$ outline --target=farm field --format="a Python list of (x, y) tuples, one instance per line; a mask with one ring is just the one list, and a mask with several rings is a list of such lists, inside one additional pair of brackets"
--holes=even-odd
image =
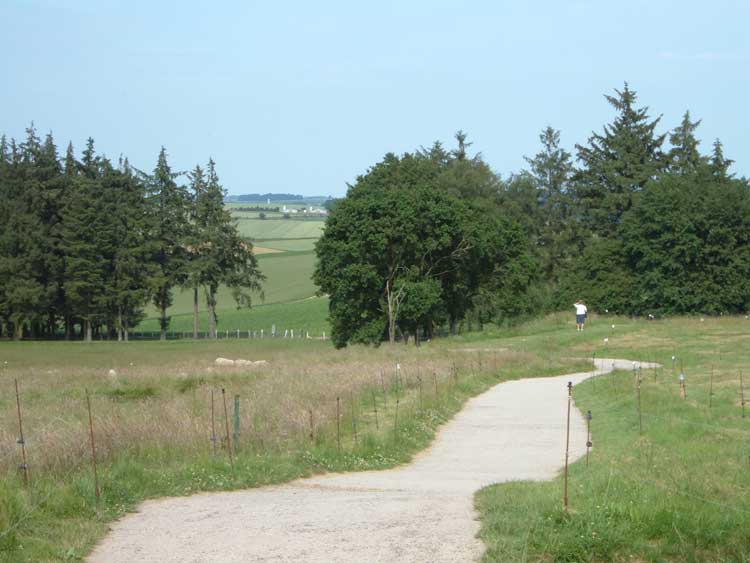
[[(556, 315), (512, 329), (492, 329), (415, 346), (352, 347), (337, 352), (322, 340), (244, 340), (108, 343), (0, 342), (1, 359), (8, 362), (0, 376), (0, 443), (3, 477), (0, 481), (0, 531), (17, 526), (0, 540), (0, 561), (78, 560), (105, 530), (108, 522), (130, 509), (142, 498), (261, 485), (321, 471), (362, 469), (400, 464), (428, 443), (440, 423), (457, 410), (466, 398), (502, 380), (584, 370), (592, 357), (619, 357), (661, 362), (663, 369), (641, 373), (643, 432), (639, 432), (636, 373), (621, 372), (586, 382), (573, 390), (577, 408), (593, 411), (593, 447), (588, 468), (583, 459), (570, 466), (570, 513), (562, 512), (562, 479), (546, 483), (511, 483), (488, 487), (477, 494), (487, 561), (587, 561), (592, 553), (595, 560), (680, 560), (743, 561), (750, 547), (745, 531), (750, 523), (749, 472), (750, 418), (743, 418), (738, 372), (750, 363), (750, 321), (742, 318), (689, 319), (649, 322), (617, 318), (592, 318), (584, 334), (575, 332), (570, 315)], [(233, 476), (225, 449), (212, 456), (210, 438), (210, 392), (218, 400), (222, 388), (241, 397), (241, 434)], [(13, 378), (20, 380), (33, 489), (26, 492), (18, 472)], [(103, 498), (96, 507), (88, 455), (84, 388), (90, 391), (99, 451)], [(419, 393), (416, 375), (435, 370), (441, 394), (430, 399), (428, 416), (416, 409)], [(212, 360), (217, 356), (269, 361), (263, 368), (215, 368)], [(342, 450), (337, 452), (334, 421), (337, 395), (344, 402)], [(383, 421), (392, 420), (395, 397), (401, 400), (399, 439), (394, 441), (392, 421), (383, 435)], [(372, 397), (376, 398), (381, 423), (380, 431), (373, 425)], [(685, 372), (687, 397), (681, 399), (677, 373)], [(314, 442), (309, 442), (309, 410), (314, 411)], [(360, 434), (356, 442), (352, 432), (352, 404)], [(400, 379), (392, 368), (397, 361), (403, 366)]]
[[(257, 254), (260, 270), (267, 278), (263, 285), (263, 292), (254, 295), (253, 308), (238, 310), (230, 291), (225, 287), (220, 288), (217, 297), (217, 311), (220, 333), (263, 329), (268, 333), (274, 324), (281, 330), (288, 329), (302, 330), (317, 335), (329, 330), (327, 322), (327, 298), (315, 298), (316, 288), (311, 278), (315, 265), (314, 244), (322, 233), (324, 221), (272, 219), (243, 219), (249, 212), (232, 211), (238, 219), (240, 234), (252, 239), (259, 250)], [(176, 288), (174, 292), (174, 302), (167, 312), (171, 316), (170, 331), (178, 334), (193, 330), (193, 291)], [(146, 310), (146, 318), (136, 327), (136, 332), (150, 334), (159, 330), (158, 311), (152, 306)], [(200, 294), (200, 313), (199, 326), (201, 331), (208, 331), (208, 319), (204, 296)], [(226, 204), (230, 210), (248, 205), (242, 204)]]
[(257, 244), (269, 248), (278, 249), (284, 251), (307, 252), (313, 251), (318, 238), (305, 238), (301, 239), (271, 239), (260, 242)]
[(260, 241), (282, 239), (316, 239), (321, 236), (325, 222), (321, 220), (270, 219), (261, 220), (259, 219), (238, 219), (237, 224), (240, 235), (249, 238), (253, 241)]
[[(287, 252), (275, 254), (263, 254), (258, 256), (259, 267), (267, 278), (264, 284), (265, 299), (255, 295), (253, 308), (238, 310), (229, 289), (221, 287), (217, 297), (217, 308), (220, 330), (247, 330), (264, 328), (268, 331), (273, 324), (319, 332), (326, 330), (327, 298), (314, 298), (316, 290), (311, 278), (315, 263), (315, 255), (311, 252)], [(172, 317), (170, 331), (192, 331), (193, 291), (175, 289), (173, 306), (167, 311)], [(137, 332), (158, 331), (158, 312), (151, 306), (147, 311), (147, 317), (137, 328)], [(204, 296), (200, 294), (200, 330), (207, 330), (208, 322)]]

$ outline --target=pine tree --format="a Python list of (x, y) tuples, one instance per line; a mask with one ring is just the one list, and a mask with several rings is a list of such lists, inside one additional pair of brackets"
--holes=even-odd
[(161, 340), (165, 340), (170, 319), (167, 315), (167, 310), (173, 300), (172, 290), (183, 283), (187, 275), (187, 255), (186, 244), (188, 232), (188, 199), (186, 189), (175, 182), (179, 174), (173, 173), (168, 163), (166, 150), (162, 146), (153, 175), (149, 178), (148, 195), (148, 205), (150, 216), (151, 239), (154, 246), (153, 261), (156, 267), (151, 282), (154, 304), (160, 312)]
[(669, 136), (669, 141), (673, 148), (668, 152), (669, 169), (679, 174), (689, 174), (696, 171), (705, 164), (705, 159), (698, 150), (699, 143), (694, 134), (701, 122), (701, 120), (693, 122), (690, 119), (690, 114), (687, 110), (683, 117), (681, 124), (672, 131)]
[(64, 317), (64, 288), (65, 262), (62, 247), (62, 238), (63, 210), (66, 184), (62, 175), (62, 169), (51, 132), (46, 138), (41, 150), (36, 168), (37, 177), (39, 182), (39, 192), (35, 208), (39, 215), (42, 228), (44, 263), (43, 270), (39, 272), (40, 283), (45, 287), (45, 303), (47, 307), (47, 324), (44, 331), (52, 337), (57, 331), (58, 319)]
[[(79, 165), (75, 158), (73, 146), (69, 141), (67, 148), (63, 164), (62, 181), (64, 186), (63, 191), (64, 195), (61, 203), (62, 213), (65, 221), (66, 214), (66, 208), (69, 204), (75, 188), (79, 172)], [(63, 245), (63, 283), (61, 289), (61, 293), (60, 300), (62, 304), (63, 329), (66, 341), (74, 338), (74, 319), (71, 304), (65, 293), (65, 282), (64, 278), (66, 269), (65, 260), (64, 243)], [(64, 233), (64, 223), (63, 221), (62, 230)]]
[(128, 163), (124, 160), (116, 170), (109, 163), (105, 166), (101, 183), (106, 209), (106, 229), (102, 235), (103, 241), (102, 249), (105, 254), (108, 264), (107, 276), (105, 280), (107, 309), (106, 313), (111, 332), (116, 335), (118, 341), (128, 341), (129, 332), (143, 317), (143, 307), (147, 299), (149, 274), (152, 269), (149, 263), (149, 248), (145, 240), (146, 228), (145, 188), (133, 173)]
[(189, 175), (191, 195), (189, 244), (188, 245), (189, 256), (188, 275), (184, 287), (191, 289), (193, 293), (193, 338), (199, 338), (199, 299), (200, 291), (205, 282), (204, 273), (208, 267), (206, 262), (204, 225), (206, 221), (203, 203), (207, 187), (204, 173), (198, 164)]
[(11, 154), (9, 144), (5, 135), (0, 136), (0, 337), (8, 336), (9, 320), (8, 322), (9, 312), (6, 294), (7, 286), (2, 282), (6, 281), (4, 275), (5, 265), (10, 257), (4, 254), (3, 242), (6, 240), (6, 230), (8, 226), (11, 206), (10, 195)]
[(530, 167), (530, 171), (537, 183), (540, 194), (540, 201), (542, 206), (547, 208), (549, 212), (564, 217), (567, 210), (560, 201), (568, 189), (570, 180), (573, 170), (570, 153), (560, 147), (560, 132), (548, 126), (540, 133), (539, 138), (542, 145), (542, 150), (532, 158), (524, 157)]
[(252, 292), (260, 291), (263, 278), (258, 269), (257, 260), (252, 251), (252, 244), (242, 240), (237, 231), (236, 225), (229, 212), (224, 206), (224, 191), (220, 183), (213, 160), (209, 160), (204, 182), (200, 168), (193, 173), (194, 193), (194, 219), (196, 242), (194, 275), (201, 285), (205, 286), (207, 304), (209, 312), (209, 338), (216, 338), (217, 317), (216, 310), (216, 298), (220, 285), (229, 287), (235, 300), (240, 307), (250, 307), (252, 300)]
[(33, 124), (26, 131), (26, 140), (18, 148), (12, 142), (9, 168), (6, 176), (5, 203), (6, 224), (0, 242), (0, 285), (5, 286), (4, 295), (7, 324), (12, 330), (15, 338), (21, 338), (27, 328), (32, 337), (38, 335), (45, 322), (48, 307), (46, 290), (39, 277), (45, 266), (43, 229), (37, 207), (41, 191), (40, 183), (41, 173), (38, 168), (42, 147)]
[(538, 226), (538, 246), (543, 262), (543, 268), (547, 279), (551, 282), (556, 281), (560, 265), (570, 253), (570, 222), (572, 199), (569, 189), (573, 171), (570, 153), (560, 147), (560, 132), (548, 126), (538, 135), (543, 148), (532, 158), (524, 157), (530, 167), (530, 175), (533, 179), (536, 188), (539, 214), (534, 213), (530, 216), (540, 215), (541, 219)]
[(714, 176), (721, 179), (730, 179), (734, 177), (734, 175), (728, 173), (728, 170), (734, 161), (725, 157), (723, 151), (721, 140), (717, 139), (714, 141), (712, 155), (709, 161), (709, 169)]
[(94, 328), (105, 320), (107, 290), (106, 285), (108, 266), (106, 253), (110, 246), (104, 238), (107, 229), (108, 213), (101, 183), (101, 171), (102, 161), (95, 155), (93, 139), (89, 138), (80, 168), (81, 175), (72, 176), (71, 150), (66, 155), (65, 171), (68, 193), (66, 199), (62, 232), (62, 248), (65, 255), (65, 281), (63, 287), (69, 316), (81, 321), (83, 339), (87, 342), (92, 341)]
[(603, 236), (612, 237), (623, 213), (632, 207), (634, 198), (650, 180), (654, 179), (665, 168), (666, 160), (661, 150), (666, 134), (656, 135), (655, 130), (662, 117), (651, 120), (648, 115), (648, 107), (636, 108), (637, 95), (626, 83), (623, 90), (615, 90), (616, 96), (604, 96), (618, 114), (611, 124), (604, 126), (603, 134), (593, 133), (586, 146), (576, 145), (579, 160), (583, 167), (576, 176), (576, 194), (582, 216), (593, 232)]

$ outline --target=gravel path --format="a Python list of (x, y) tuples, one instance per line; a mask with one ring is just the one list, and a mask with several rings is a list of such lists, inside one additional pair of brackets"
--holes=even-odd
[[(392, 470), (323, 475), (283, 485), (225, 493), (211, 493), (149, 501), (139, 506), (139, 511), (120, 520), (89, 557), (88, 562), (239, 562), (262, 561), (285, 562), (454, 562), (478, 560), (485, 549), (476, 536), (480, 526), (473, 505), (473, 493), (489, 484), (506, 481), (553, 479), (564, 463), (566, 388), (568, 380), (576, 384), (594, 374), (589, 372), (546, 378), (523, 379), (503, 383), (468, 401), (464, 409), (442, 428), (432, 446), (410, 464)], [(574, 409), (571, 419), (571, 461), (585, 454), (586, 424), (580, 412)], [(633, 369), (631, 361), (603, 359), (596, 362), (598, 374), (617, 369)]]

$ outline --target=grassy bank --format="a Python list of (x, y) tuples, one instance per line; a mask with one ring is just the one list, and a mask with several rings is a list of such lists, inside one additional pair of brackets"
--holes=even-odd
[[(496, 349), (491, 342), (477, 351), (462, 338), (413, 347), (352, 348), (337, 352), (321, 341), (263, 341), (96, 343), (1, 343), (0, 353), (8, 363), (0, 377), (0, 448), (0, 561), (42, 561), (81, 560), (110, 523), (147, 498), (256, 486), (332, 470), (356, 470), (389, 467), (404, 462), (430, 442), (439, 426), (461, 407), (465, 400), (504, 379), (582, 367), (557, 355), (552, 361), (528, 352)], [(20, 471), (13, 380), (19, 379), (32, 487), (24, 488)], [(91, 396), (102, 497), (96, 502), (89, 450), (85, 389)], [(238, 394), (240, 403), (238, 447), (230, 463), (221, 390), (226, 389), (230, 431), (233, 435), (233, 397)], [(258, 368), (216, 368), (212, 361), (217, 356), (268, 361), (268, 366)], [(216, 441), (212, 441), (211, 393)]]
[[(582, 334), (567, 330), (565, 335), (549, 321), (532, 332), (525, 326), (522, 334), (508, 335), (500, 341), (511, 347), (522, 346), (541, 354), (548, 344), (567, 346), (573, 354), (656, 360), (665, 367), (641, 373), (641, 418), (638, 414), (638, 374), (622, 372), (588, 381), (574, 389), (575, 404), (583, 411), (592, 410), (593, 447), (588, 467), (583, 459), (570, 467), (570, 513), (562, 512), (562, 478), (546, 483), (517, 482), (488, 487), (477, 495), (477, 505), (482, 517), (481, 536), (488, 546), (485, 561), (750, 561), (750, 423), (750, 418), (743, 418), (740, 391), (740, 370), (750, 375), (750, 321), (743, 318), (705, 319), (696, 318), (657, 322), (640, 322), (599, 319)], [(684, 372), (687, 397), (682, 398), (677, 374)]]

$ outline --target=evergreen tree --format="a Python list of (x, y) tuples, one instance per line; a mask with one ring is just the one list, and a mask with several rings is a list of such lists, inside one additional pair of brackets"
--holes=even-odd
[(43, 269), (39, 273), (40, 282), (45, 288), (46, 294), (44, 302), (47, 309), (47, 322), (44, 332), (53, 337), (57, 330), (58, 319), (63, 318), (65, 309), (64, 296), (65, 264), (62, 242), (63, 208), (65, 204), (65, 190), (66, 184), (62, 175), (62, 169), (52, 135), (48, 134), (41, 149), (36, 170), (40, 189), (35, 207), (39, 215), (42, 228), (44, 263)]
[(71, 316), (81, 321), (83, 339), (87, 342), (92, 341), (94, 327), (105, 320), (108, 262), (106, 254), (110, 247), (103, 238), (108, 226), (108, 211), (101, 183), (100, 159), (95, 156), (93, 139), (89, 138), (80, 168), (81, 174), (74, 177), (70, 169), (70, 151), (66, 156), (66, 171), (68, 194), (64, 211), (65, 215), (62, 230), (62, 247), (65, 257), (65, 280), (63, 288)]
[(192, 175), (194, 194), (194, 219), (196, 242), (195, 247), (194, 276), (197, 282), (205, 287), (207, 304), (209, 312), (209, 338), (216, 338), (217, 319), (216, 308), (216, 298), (220, 286), (225, 284), (230, 290), (239, 307), (251, 307), (252, 291), (260, 291), (263, 277), (258, 270), (257, 260), (252, 252), (252, 245), (242, 240), (237, 231), (236, 225), (229, 212), (224, 206), (225, 193), (220, 183), (212, 158), (208, 164), (204, 182), (202, 172), (198, 166)]
[(204, 285), (204, 273), (208, 268), (206, 254), (203, 250), (205, 234), (202, 229), (205, 222), (203, 204), (199, 211), (199, 202), (205, 199), (204, 195), (207, 189), (204, 170), (198, 164), (189, 175), (191, 195), (190, 216), (190, 229), (188, 237), (189, 265), (184, 287), (191, 289), (193, 293), (193, 338), (199, 338), (199, 298), (200, 290)]
[(150, 238), (154, 247), (153, 262), (156, 266), (151, 281), (151, 287), (154, 304), (160, 312), (160, 338), (165, 341), (170, 319), (167, 315), (167, 310), (173, 299), (172, 291), (174, 287), (183, 284), (187, 274), (187, 253), (186, 246), (188, 231), (188, 199), (186, 189), (175, 182), (179, 174), (172, 172), (167, 161), (166, 151), (162, 146), (153, 175), (149, 178), (148, 193), (148, 205), (150, 216)]
[(558, 222), (568, 215), (567, 202), (563, 199), (568, 190), (573, 168), (571, 160), (571, 154), (560, 146), (560, 132), (548, 126), (540, 133), (539, 139), (543, 148), (532, 158), (524, 157), (530, 168), (530, 173), (536, 180), (541, 205), (547, 209), (549, 220)]
[(704, 164), (705, 160), (700, 154), (698, 150), (699, 143), (694, 134), (701, 122), (701, 120), (693, 122), (690, 119), (690, 114), (687, 110), (683, 117), (681, 124), (673, 130), (669, 136), (669, 141), (673, 148), (669, 151), (668, 156), (669, 165), (670, 169), (680, 174), (689, 174), (694, 172)]
[(586, 146), (576, 145), (579, 160), (583, 166), (576, 176), (576, 194), (582, 218), (593, 232), (606, 237), (614, 236), (622, 214), (632, 207), (634, 198), (650, 180), (654, 179), (665, 167), (666, 160), (661, 149), (666, 135), (656, 135), (655, 130), (661, 118), (649, 119), (647, 107), (639, 108), (635, 106), (637, 95), (626, 83), (623, 90), (615, 90), (616, 96), (607, 95), (606, 99), (618, 114), (611, 124), (604, 126), (603, 134), (593, 133)]
[(146, 239), (146, 226), (145, 187), (132, 172), (126, 159), (117, 170), (108, 163), (104, 170), (101, 182), (107, 210), (107, 225), (106, 232), (102, 233), (108, 264), (108, 270), (106, 283), (107, 293), (107, 319), (112, 331), (116, 334), (118, 341), (128, 341), (129, 332), (143, 317), (143, 308), (148, 296), (148, 282), (153, 269), (149, 261), (150, 249)]
[(709, 161), (709, 168), (714, 176), (721, 179), (731, 179), (734, 175), (728, 173), (728, 170), (734, 161), (725, 157), (723, 151), (723, 146), (720, 140), (717, 139), (714, 141), (712, 154)]
[(7, 169), (4, 194), (5, 202), (5, 223), (0, 242), (0, 284), (5, 288), (3, 298), (6, 324), (16, 338), (21, 338), (27, 329), (30, 336), (38, 336), (42, 326), (46, 324), (47, 298), (46, 289), (41, 281), (40, 274), (45, 269), (44, 234), (37, 207), (41, 191), (41, 169), (37, 168), (41, 163), (42, 147), (33, 124), (26, 131), (26, 140), (18, 149), (13, 141), (10, 148), (10, 161)]
[(539, 136), (542, 148), (533, 158), (524, 157), (530, 168), (529, 173), (535, 184), (537, 195), (538, 213), (532, 213), (527, 217), (536, 217), (538, 222), (536, 226), (538, 233), (537, 245), (543, 264), (543, 271), (548, 282), (552, 284), (556, 283), (562, 265), (570, 256), (575, 247), (571, 243), (571, 237), (574, 230), (570, 220), (572, 215), (572, 198), (569, 191), (573, 168), (570, 153), (560, 147), (560, 133), (548, 125)]

